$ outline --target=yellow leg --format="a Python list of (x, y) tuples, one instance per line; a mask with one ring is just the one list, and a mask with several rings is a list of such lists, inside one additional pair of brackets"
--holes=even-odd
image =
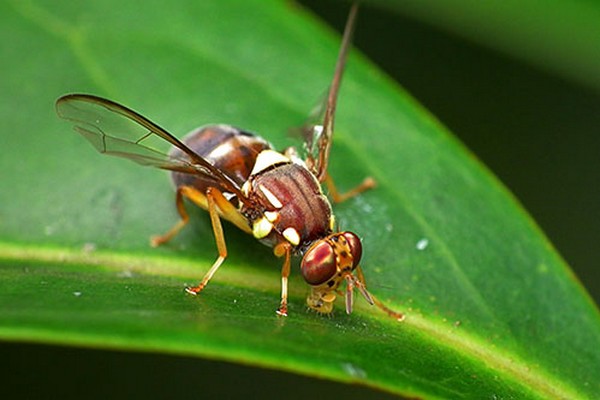
[(221, 199), (215, 193), (219, 191), (213, 188), (209, 188), (206, 193), (206, 198), (208, 202), (208, 209), (212, 225), (218, 252), (218, 257), (213, 264), (200, 283), (196, 286), (186, 288), (186, 291), (191, 294), (197, 294), (202, 291), (217, 270), (221, 265), (227, 256), (227, 251), (218, 209), (218, 201)]
[(278, 257), (284, 256), (284, 262), (282, 267), (281, 278), (281, 302), (279, 307), (276, 312), (279, 316), (287, 316), (287, 309), (288, 287), (288, 278), (290, 273), (291, 255), (291, 246), (287, 243), (281, 243), (275, 247), (274, 254)]
[[(185, 208), (184, 198), (188, 199), (201, 208), (208, 210), (209, 206), (208, 202), (207, 195), (190, 186), (179, 186), (176, 192), (176, 204), (177, 210), (181, 218), (171, 229), (164, 234), (151, 237), (150, 242), (154, 248), (169, 241), (189, 222), (189, 216)], [(246, 219), (239, 212), (223, 195), (219, 190), (210, 187), (206, 192), (211, 191), (217, 205), (219, 214), (224, 218), (235, 224), (240, 229), (247, 233), (251, 233), (251, 229)]]
[(193, 189), (186, 186), (182, 186), (177, 189), (176, 194), (176, 204), (177, 210), (181, 218), (169, 231), (162, 235), (156, 235), (151, 237), (150, 241), (151, 247), (157, 247), (169, 241), (187, 224), (189, 220), (189, 216), (185, 208), (183, 197), (188, 197), (188, 189)]
[(187, 293), (197, 294), (204, 289), (204, 288), (221, 265), (227, 256), (227, 251), (220, 217), (227, 219), (246, 232), (252, 232), (247, 221), (239, 212), (223, 195), (217, 188), (208, 188), (205, 194), (190, 186), (182, 186), (177, 189), (176, 196), (176, 206), (181, 218), (170, 230), (163, 235), (151, 237), (151, 243), (154, 247), (165, 243), (172, 239), (189, 221), (189, 216), (185, 208), (184, 198), (187, 198), (200, 207), (204, 209), (208, 210), (218, 251), (218, 256), (214, 263), (197, 286), (186, 288)]
[(349, 199), (367, 190), (374, 188), (377, 185), (374, 179), (370, 177), (365, 178), (362, 183), (350, 190), (344, 193), (339, 193), (339, 192), (330, 175), (328, 173), (325, 178), (325, 182), (330, 196), (334, 203), (340, 203)]

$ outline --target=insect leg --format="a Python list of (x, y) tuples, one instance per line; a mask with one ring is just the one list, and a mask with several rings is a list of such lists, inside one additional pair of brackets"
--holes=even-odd
[(404, 314), (397, 312), (392, 310), (386, 306), (378, 299), (372, 294), (367, 291), (365, 278), (361, 267), (357, 266), (355, 270), (356, 272), (356, 277), (355, 284), (361, 293), (370, 304), (374, 304), (384, 312), (390, 316), (398, 321), (404, 320), (405, 316)]
[[(207, 196), (193, 187), (189, 186), (180, 186), (176, 192), (176, 206), (181, 219), (165, 234), (151, 237), (150, 243), (154, 248), (171, 240), (189, 221), (189, 216), (185, 208), (184, 197), (190, 199), (194, 204), (208, 211), (208, 203)], [(247, 220), (241, 215), (237, 208), (224, 197), (221, 192), (215, 189), (212, 196), (218, 197), (217, 205), (220, 215), (234, 224), (243, 231), (247, 233), (251, 233), (251, 229), (248, 224)]]
[(290, 273), (291, 255), (291, 246), (287, 243), (282, 243), (274, 248), (274, 254), (278, 257), (284, 256), (284, 263), (282, 267), (281, 278), (282, 289), (281, 290), (281, 302), (279, 307), (276, 313), (281, 316), (287, 316), (287, 308), (288, 286), (288, 277)]
[(218, 257), (213, 264), (200, 283), (196, 286), (186, 288), (186, 291), (191, 294), (197, 294), (202, 291), (217, 270), (221, 265), (227, 256), (227, 251), (222, 226), (219, 214), (219, 209), (222, 205), (225, 209), (227, 206), (221, 202), (224, 202), (231, 205), (218, 190), (214, 188), (208, 188), (205, 195), (208, 205), (208, 210), (218, 251)]
[(351, 276), (353, 275), (347, 275), (346, 277), (347, 283), (345, 301), (346, 310), (347, 314), (351, 314), (352, 313), (353, 305), (353, 291), (356, 280), (356, 279)]
[(340, 203), (349, 199), (367, 190), (374, 188), (377, 185), (374, 179), (370, 177), (365, 178), (360, 184), (346, 192), (342, 193), (339, 192), (331, 176), (327, 174), (324, 181), (327, 187), (329, 193), (334, 203)]
[(156, 247), (169, 241), (189, 222), (189, 216), (185, 208), (185, 205), (183, 199), (184, 196), (190, 199), (195, 203), (204, 208), (207, 208), (207, 201), (205, 196), (194, 188), (186, 186), (180, 186), (176, 192), (176, 204), (177, 210), (181, 218), (169, 231), (162, 235), (152, 236), (150, 240), (151, 246)]

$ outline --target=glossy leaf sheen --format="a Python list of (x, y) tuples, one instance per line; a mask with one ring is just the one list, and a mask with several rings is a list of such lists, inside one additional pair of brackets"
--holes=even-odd
[(377, 180), (379, 188), (335, 207), (341, 227), (355, 231), (364, 239), (363, 265), (370, 289), (390, 306), (408, 313), (405, 322), (395, 322), (357, 298), (355, 313), (346, 316), (341, 300), (332, 319), (306, 312), (304, 301), (308, 289), (297, 272), (291, 277), (290, 317), (277, 319), (280, 260), (246, 234), (226, 226), (230, 258), (198, 298), (183, 294), (183, 285), (196, 283), (217, 255), (207, 215), (193, 211), (194, 222), (170, 245), (155, 250), (148, 246), (149, 235), (166, 231), (177, 219), (166, 173), (99, 155), (53, 113), (54, 99), (67, 92), (90, 92), (130, 106), (179, 137), (200, 124), (226, 122), (259, 132), (280, 147), (291, 144), (286, 128), (300, 124), (329, 82), (340, 40), (297, 8), (280, 1), (236, 1), (204, 2), (176, 0), (165, 10), (162, 2), (148, 2), (142, 9), (122, 2), (9, 2), (0, 4), (0, 34), (13, 39), (0, 47), (4, 67), (0, 90), (6, 100), (1, 105), (3, 147), (0, 168), (0, 337), (4, 339), (175, 353), (248, 363), (343, 381), (358, 382), (404, 395), (434, 398), (591, 398), (600, 392), (600, 319), (596, 308), (555, 251), (511, 196), (471, 155), (409, 97), (362, 58), (352, 53), (341, 91), (330, 170), (340, 187), (347, 189), (369, 174)]

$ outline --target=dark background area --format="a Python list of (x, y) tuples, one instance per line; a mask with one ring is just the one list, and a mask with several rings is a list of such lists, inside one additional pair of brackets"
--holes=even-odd
[(288, 400), (315, 399), (337, 399), (354, 400), (375, 398), (383, 400), (398, 398), (385, 393), (377, 392), (364, 387), (352, 386), (271, 370), (223, 362), (195, 358), (171, 356), (162, 354), (132, 353), (22, 344), (0, 343), (0, 352), (5, 371), (1, 369), (3, 383), (0, 387), (0, 399), (142, 399), (284, 399)]
[[(600, 251), (596, 244), (600, 241), (599, 169), (600, 139), (596, 133), (600, 124), (600, 93), (552, 75), (506, 56), (473, 44), (468, 41), (402, 16), (364, 6), (360, 13), (355, 41), (357, 47), (404, 87), (470, 148), (510, 189), (542, 228), (596, 300), (600, 300), (600, 281), (596, 266)], [(128, 398), (137, 397), (166, 398), (216, 398), (268, 398), (281, 397), (296, 399), (313, 397), (354, 399), (385, 398), (384, 394), (364, 388), (316, 380), (289, 374), (215, 361), (154, 354), (138, 354), (22, 344), (0, 343), (0, 352), (4, 360), (2, 398), (13, 398), (17, 394), (24, 398)], [(346, 17), (347, 4), (317, 0), (300, 1), (341, 32)]]

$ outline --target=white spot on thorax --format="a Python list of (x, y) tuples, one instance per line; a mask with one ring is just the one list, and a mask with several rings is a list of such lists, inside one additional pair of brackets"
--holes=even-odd
[(290, 227), (288, 227), (283, 231), (283, 235), (292, 245), (297, 246), (300, 242), (300, 237), (298, 232), (294, 228)]
[(255, 164), (252, 170), (251, 175), (255, 175), (258, 173), (275, 164), (285, 162), (290, 162), (290, 159), (284, 155), (276, 151), (267, 149), (260, 152), (257, 157)]
[(274, 223), (279, 217), (279, 213), (275, 211), (265, 211), (264, 214), (265, 217), (269, 222)]
[(255, 221), (254, 220), (252, 232), (253, 230), (253, 236), (257, 239), (261, 239), (267, 236), (271, 231), (273, 227), (273, 225), (265, 217), (261, 217)]
[(259, 189), (265, 196), (272, 206), (278, 209), (283, 207), (283, 205), (279, 199), (268, 189), (262, 185), (259, 185)]
[(210, 152), (207, 156), (207, 158), (217, 159), (225, 156), (231, 152), (235, 150), (236, 149), (232, 146), (231, 142), (224, 142), (219, 145)]

